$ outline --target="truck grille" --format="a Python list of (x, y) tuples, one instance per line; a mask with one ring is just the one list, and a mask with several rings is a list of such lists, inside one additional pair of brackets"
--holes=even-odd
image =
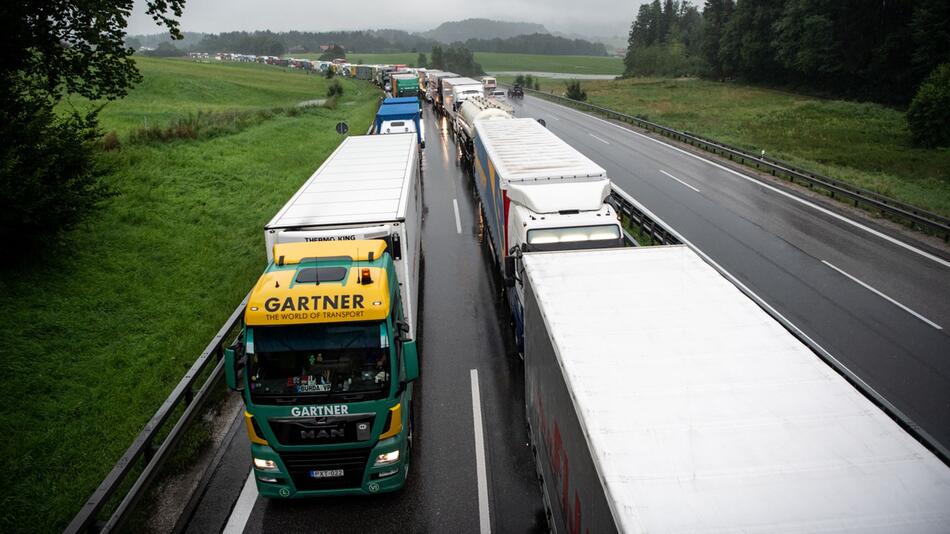
[[(280, 456), (287, 468), (297, 490), (303, 491), (357, 488), (361, 486), (369, 455), (371, 449), (349, 449), (349, 450), (306, 452), (281, 452)], [(333, 470), (342, 468), (343, 476), (339, 477), (315, 479), (310, 476), (310, 470)]]

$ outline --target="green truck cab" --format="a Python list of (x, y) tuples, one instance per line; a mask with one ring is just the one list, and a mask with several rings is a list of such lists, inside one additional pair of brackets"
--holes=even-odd
[(384, 240), (355, 240), (275, 244), (274, 258), (253, 289), (244, 315), (244, 328), (233, 346), (225, 350), (225, 374), (228, 387), (243, 394), (247, 430), (251, 444), (253, 472), (260, 495), (272, 498), (295, 498), (330, 495), (366, 495), (399, 490), (407, 479), (411, 452), (413, 383), (420, 373), (415, 341), (408, 339), (396, 270)]

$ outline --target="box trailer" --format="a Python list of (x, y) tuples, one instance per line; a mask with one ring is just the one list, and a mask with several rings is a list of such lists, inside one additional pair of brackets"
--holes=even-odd
[(392, 97), (403, 97), (418, 96), (419, 91), (418, 76), (412, 73), (391, 74), (392, 86)]
[(434, 104), (435, 109), (440, 109), (442, 102), (442, 97), (443, 81), (446, 79), (456, 78), (460, 75), (450, 72), (440, 72), (429, 76), (429, 85), (427, 89), (427, 99)]
[(421, 221), (422, 213), (419, 153), (416, 134), (348, 136), (265, 227), (264, 234), (268, 262), (274, 262), (273, 246), (283, 243), (380, 239), (385, 241), (395, 263), (402, 300), (409, 311), (407, 319), (410, 339), (414, 339), (417, 323), (418, 299), (411, 289), (418, 287), (421, 249)]
[(747, 532), (950, 533), (950, 468), (689, 247), (673, 246), (525, 254), (523, 258), (525, 285), (525, 393), (526, 411), (551, 529), (559, 533)]
[(449, 117), (449, 123), (450, 127), (454, 127), (453, 122), (459, 106), (467, 99), (477, 96), (483, 96), (483, 90), (480, 82), (471, 78), (462, 77), (460, 78), (447, 78), (442, 80), (442, 95), (440, 105), (441, 111)]
[[(627, 246), (627, 242), (615, 210), (605, 201), (610, 193), (610, 181), (605, 170), (559, 138), (533, 119), (513, 118), (497, 120), (475, 120), (474, 162), (476, 187), (484, 220), (487, 224), (489, 246), (496, 264), (500, 266), (526, 252)], [(522, 285), (506, 275), (506, 282), (511, 282), (506, 292), (519, 346), (522, 340)]]

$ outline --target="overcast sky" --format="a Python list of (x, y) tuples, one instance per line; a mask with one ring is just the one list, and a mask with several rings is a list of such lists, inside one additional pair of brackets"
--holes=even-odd
[[(498, 20), (541, 23), (551, 31), (606, 36), (626, 33), (639, 5), (647, 0), (399, 0), (187, 0), (181, 27), (186, 31), (216, 33), (235, 30), (313, 31), (391, 28), (418, 31), (430, 29), (445, 21), (477, 17)], [(129, 34), (150, 34), (158, 31), (151, 19), (144, 14), (144, 0), (136, 0), (136, 8), (129, 25)]]

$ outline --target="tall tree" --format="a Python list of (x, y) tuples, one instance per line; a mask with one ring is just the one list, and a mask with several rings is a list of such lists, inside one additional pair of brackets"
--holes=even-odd
[(431, 53), (431, 60), (430, 64), (432, 68), (436, 69), (445, 70), (445, 63), (444, 54), (441, 46), (433, 46)]
[[(0, 138), (5, 139), (0, 151), (0, 226), (0, 238), (8, 243), (51, 235), (74, 224), (102, 198), (104, 190), (93, 163), (92, 143), (97, 137), (97, 108), (84, 112), (56, 104), (73, 94), (92, 100), (121, 98), (141, 77), (131, 57), (133, 50), (124, 45), (127, 22), (134, 4), (133, 0), (27, 0), (0, 3), (0, 28), (4, 41), (0, 58)], [(155, 20), (166, 27), (174, 39), (182, 38), (177, 21), (185, 0), (146, 0), (146, 11)]]
[(723, 62), (720, 57), (720, 50), (723, 32), (734, 8), (734, 0), (706, 0), (702, 15), (705, 23), (701, 48), (703, 57), (707, 64), (710, 73), (716, 80), (722, 80), (724, 76)]

